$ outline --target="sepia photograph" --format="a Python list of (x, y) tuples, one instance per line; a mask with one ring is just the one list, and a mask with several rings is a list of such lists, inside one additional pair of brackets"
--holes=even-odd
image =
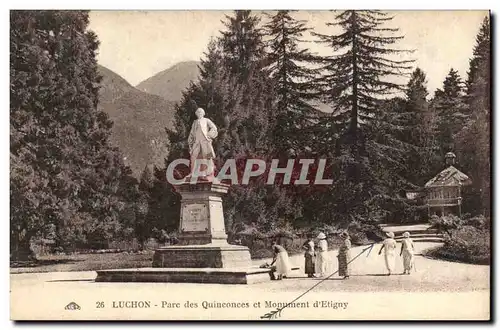
[(491, 321), (492, 228), (491, 12), (477, 10), (10, 10), (10, 146), (10, 319), (14, 321), (235, 321), (321, 320), (326, 321)]

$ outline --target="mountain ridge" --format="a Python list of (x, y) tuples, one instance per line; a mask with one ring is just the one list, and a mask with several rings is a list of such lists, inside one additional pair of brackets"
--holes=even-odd
[(136, 88), (140, 91), (155, 95), (160, 96), (169, 101), (176, 102), (180, 101), (182, 97), (182, 92), (189, 86), (190, 82), (194, 82), (198, 80), (199, 74), (199, 61), (182, 61), (184, 62), (179, 62), (168, 68), (159, 72), (136, 85)]
[(113, 122), (110, 139), (111, 144), (120, 148), (124, 156), (125, 163), (130, 166), (136, 176), (140, 175), (145, 166), (152, 164), (161, 166), (168, 153), (167, 147), (168, 141), (165, 128), (172, 128), (175, 104), (159, 96), (140, 91), (129, 83), (122, 77), (106, 67), (98, 65), (99, 72), (102, 77), (99, 102), (98, 108), (105, 112)]

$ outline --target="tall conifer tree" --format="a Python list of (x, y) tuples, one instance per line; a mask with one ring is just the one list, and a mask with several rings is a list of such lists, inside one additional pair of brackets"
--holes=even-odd
[[(398, 173), (404, 165), (404, 157), (408, 146), (395, 137), (395, 132), (400, 129), (389, 115), (387, 99), (402, 89), (403, 85), (395, 82), (395, 78), (407, 73), (411, 60), (395, 59), (391, 57), (406, 52), (391, 46), (403, 37), (392, 35), (399, 30), (383, 26), (393, 18), (382, 12), (376, 11), (359, 11), (349, 10), (334, 15), (334, 22), (326, 24), (340, 29), (340, 33), (333, 35), (314, 33), (320, 41), (331, 47), (333, 55), (318, 59), (322, 66), (323, 74), (318, 82), (323, 98), (333, 107), (333, 115), (323, 118), (324, 138), (318, 145), (327, 153), (333, 154), (336, 160), (335, 170), (337, 179), (331, 200), (339, 213), (338, 218), (345, 222), (370, 221), (382, 217), (389, 203), (397, 202), (398, 198), (394, 196), (395, 190), (403, 179), (393, 173)], [(335, 191), (349, 191), (349, 194), (341, 194)]]
[[(216, 163), (221, 167), (227, 159), (244, 159), (253, 158), (270, 159), (273, 155), (269, 154), (273, 140), (272, 130), (276, 115), (273, 88), (268, 72), (265, 68), (264, 44), (259, 26), (259, 19), (249, 11), (235, 11), (233, 16), (228, 16), (224, 22), (226, 28), (219, 37), (211, 42), (200, 67), (201, 77), (199, 82), (190, 86), (185, 92), (181, 101), (177, 107), (175, 131), (169, 131), (171, 147), (167, 164), (179, 157), (187, 157), (187, 136), (193, 120), (196, 107), (205, 108), (207, 118), (212, 119), (219, 129), (219, 135), (213, 143), (217, 157)], [(229, 194), (224, 200), (224, 210), (227, 230), (231, 233), (250, 227), (264, 231), (272, 229), (280, 220), (291, 219), (299, 213), (289, 198), (279, 187), (266, 185), (259, 181), (246, 186), (232, 186)]]
[(443, 83), (443, 88), (436, 91), (432, 104), (437, 116), (437, 132), (441, 155), (443, 159), (445, 154), (450, 151), (453, 151), (455, 147), (454, 137), (461, 129), (465, 124), (468, 118), (466, 114), (464, 99), (464, 84), (457, 70), (451, 68)]
[(481, 213), (487, 216), (490, 215), (491, 203), (490, 204), (491, 194), (491, 165), (490, 161), (491, 153), (491, 100), (490, 96), (491, 84), (491, 42), (489, 17), (486, 17), (481, 25), (480, 30), (476, 38), (476, 44), (473, 51), (473, 56), (470, 61), (470, 65), (466, 87), (466, 101), (469, 115), (469, 119), (467, 123), (457, 135), (456, 141), (457, 147), (457, 156), (461, 161), (464, 171), (471, 176), (473, 182), (474, 192), (477, 197), (475, 205), (471, 205), (475, 212)]
[(312, 119), (317, 117), (318, 110), (312, 105), (317, 97), (314, 82), (315, 77), (318, 73), (311, 61), (313, 56), (308, 49), (302, 46), (304, 34), (309, 33), (310, 29), (306, 25), (306, 21), (294, 19), (290, 10), (281, 10), (270, 16), (270, 20), (265, 26), (266, 33), (269, 37), (268, 46), (267, 63), (269, 72), (275, 86), (277, 119), (277, 124), (274, 131), (274, 143), (278, 152), (287, 154), (290, 150), (294, 154), (301, 154), (310, 143), (311, 137), (308, 133), (308, 127)]
[(410, 147), (407, 153), (405, 173), (404, 177), (408, 179), (411, 184), (421, 187), (431, 177), (441, 169), (442, 163), (438, 158), (438, 148), (436, 136), (436, 119), (427, 99), (428, 95), (426, 75), (420, 68), (416, 68), (413, 72), (406, 88), (406, 96), (404, 104), (401, 107), (402, 113), (397, 115), (402, 129), (402, 133), (401, 140), (408, 144)]
[(12, 258), (23, 258), (22, 254), (29, 246), (29, 241), (33, 236), (47, 235), (49, 228), (54, 228), (57, 245), (68, 246), (80, 242), (105, 241), (119, 229), (119, 214), (124, 204), (121, 181), (131, 175), (131, 171), (123, 165), (122, 155), (108, 144), (110, 131), (112, 124), (105, 113), (97, 110), (99, 83), (96, 56), (98, 42), (95, 34), (87, 29), (89, 22), (88, 13), (81, 11), (11, 11), (10, 65), (11, 83), (11, 208), (12, 242), (16, 245)]

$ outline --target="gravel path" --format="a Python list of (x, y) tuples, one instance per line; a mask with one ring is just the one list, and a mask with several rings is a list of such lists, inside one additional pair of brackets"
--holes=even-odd
[[(398, 258), (396, 265), (396, 274), (391, 276), (385, 276), (386, 272), (383, 255), (377, 255), (381, 244), (376, 244), (368, 257), (368, 250), (351, 263), (351, 277), (347, 280), (341, 280), (335, 275), (321, 283), (318, 290), (346, 291), (441, 291), (462, 291), (489, 290), (489, 266), (474, 265), (430, 259), (420, 255), (423, 250), (438, 246), (440, 243), (416, 243), (416, 271), (410, 275), (401, 275), (403, 270), (402, 258)], [(96, 272), (59, 272), (61, 273), (11, 274), (11, 287), (16, 288), (30, 286), (44, 288), (59, 284), (81, 286), (91, 288), (103, 284), (92, 283), (96, 276)], [(274, 281), (252, 285), (251, 288), (260, 288), (272, 291), (302, 291), (314, 285), (319, 279), (308, 279), (303, 272), (303, 255), (290, 256), (292, 265), (300, 267), (299, 271), (293, 271), (291, 277), (282, 281)], [(337, 270), (337, 251), (329, 251), (329, 258), (328, 273), (331, 274)], [(351, 250), (352, 259), (366, 247), (356, 247)], [(168, 283), (168, 286), (195, 286), (199, 288), (199, 284), (188, 284)], [(259, 265), (268, 260), (253, 260), (255, 266)], [(234, 285), (212, 285), (218, 287), (230, 288)], [(114, 286), (129, 285), (130, 284), (104, 284)]]
[[(489, 267), (428, 259), (422, 256), (416, 256), (417, 272), (410, 275), (385, 276), (384, 257), (377, 255), (381, 245), (375, 245), (368, 257), (366, 252), (351, 264), (352, 274), (349, 280), (341, 280), (336, 277), (324, 280), (306, 278), (303, 273), (303, 256), (291, 256), (292, 264), (301, 267), (291, 278), (252, 285), (230, 285), (179, 283), (95, 283), (96, 272), (75, 272), (11, 274), (11, 317), (17, 319), (36, 320), (67, 319), (98, 319), (102, 320), (131, 319), (164, 319), (256, 319), (273, 309), (266, 302), (286, 304), (314, 286), (319, 285), (298, 300), (309, 307), (300, 311), (294, 308), (287, 308), (282, 317), (286, 319), (401, 319), (484, 319), (489, 317)], [(195, 310), (181, 308), (174, 311), (158, 307), (164, 302), (176, 302), (183, 305), (188, 301), (200, 305), (203, 301), (214, 302), (226, 301), (250, 303), (251, 309), (207, 309), (199, 307)], [(131, 310), (115, 309), (110, 307), (117, 301), (144, 300), (150, 300), (154, 305), (151, 309)], [(79, 312), (63, 310), (71, 300), (83, 307)], [(329, 270), (337, 270), (336, 251), (331, 251)], [(437, 245), (434, 243), (416, 243), (418, 252)], [(351, 250), (353, 258), (365, 247), (356, 247)], [(324, 308), (313, 308), (313, 303), (327, 302)], [(397, 273), (402, 273), (402, 261), (398, 260), (396, 269)], [(106, 308), (97, 310), (96, 303), (103, 301)], [(349, 302), (349, 307), (345, 309), (337, 307)], [(257, 260), (254, 264), (259, 265), (264, 260)], [(408, 305), (404, 310), (398, 306)], [(253, 306), (259, 302), (259, 307)]]
[[(396, 264), (396, 274), (391, 276), (385, 276), (386, 272), (383, 254), (378, 256), (381, 244), (375, 245), (369, 256), (367, 251), (351, 263), (351, 277), (346, 280), (341, 280), (335, 275), (321, 283), (319, 290), (346, 291), (445, 291), (462, 291), (489, 290), (489, 266), (474, 265), (430, 259), (421, 255), (424, 250), (439, 246), (439, 243), (416, 242), (416, 257), (415, 261), (416, 271), (409, 275), (402, 275), (403, 269), (402, 258), (398, 258)], [(264, 284), (271, 290), (302, 290), (312, 285), (311, 283), (321, 279), (308, 279), (303, 273), (303, 256), (292, 256), (291, 260), (293, 265), (301, 267), (299, 271), (294, 272), (293, 277), (282, 281), (278, 287), (274, 282)], [(328, 274), (335, 272), (338, 268), (337, 257), (337, 251), (330, 251)], [(352, 259), (366, 247), (356, 247), (351, 250)]]

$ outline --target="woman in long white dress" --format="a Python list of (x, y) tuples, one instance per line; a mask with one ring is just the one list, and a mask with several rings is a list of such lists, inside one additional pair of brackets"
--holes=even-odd
[(276, 244), (273, 244), (274, 257), (271, 266), (275, 264), (275, 272), (277, 276), (277, 280), (281, 280), (284, 278), (282, 277), (287, 277), (291, 269), (288, 254), (284, 247), (281, 246)]
[(396, 248), (396, 242), (394, 239), (395, 236), (393, 232), (389, 232), (386, 234), (390, 237), (383, 241), (382, 246), (379, 252), (379, 256), (384, 250), (385, 263), (388, 273), (388, 275), (390, 275), (394, 272), (395, 268)]
[(320, 277), (326, 276), (327, 257), (328, 245), (326, 240), (326, 236), (324, 233), (320, 233), (317, 238), (318, 239), (318, 243), (316, 251), (316, 255), (315, 270), (316, 274)]
[(414, 266), (414, 246), (413, 242), (410, 237), (410, 233), (406, 231), (403, 235), (404, 239), (402, 241), (402, 245), (400, 255), (401, 256), (402, 254), (403, 258), (403, 262), (404, 272), (403, 274), (410, 274), (410, 273)]

